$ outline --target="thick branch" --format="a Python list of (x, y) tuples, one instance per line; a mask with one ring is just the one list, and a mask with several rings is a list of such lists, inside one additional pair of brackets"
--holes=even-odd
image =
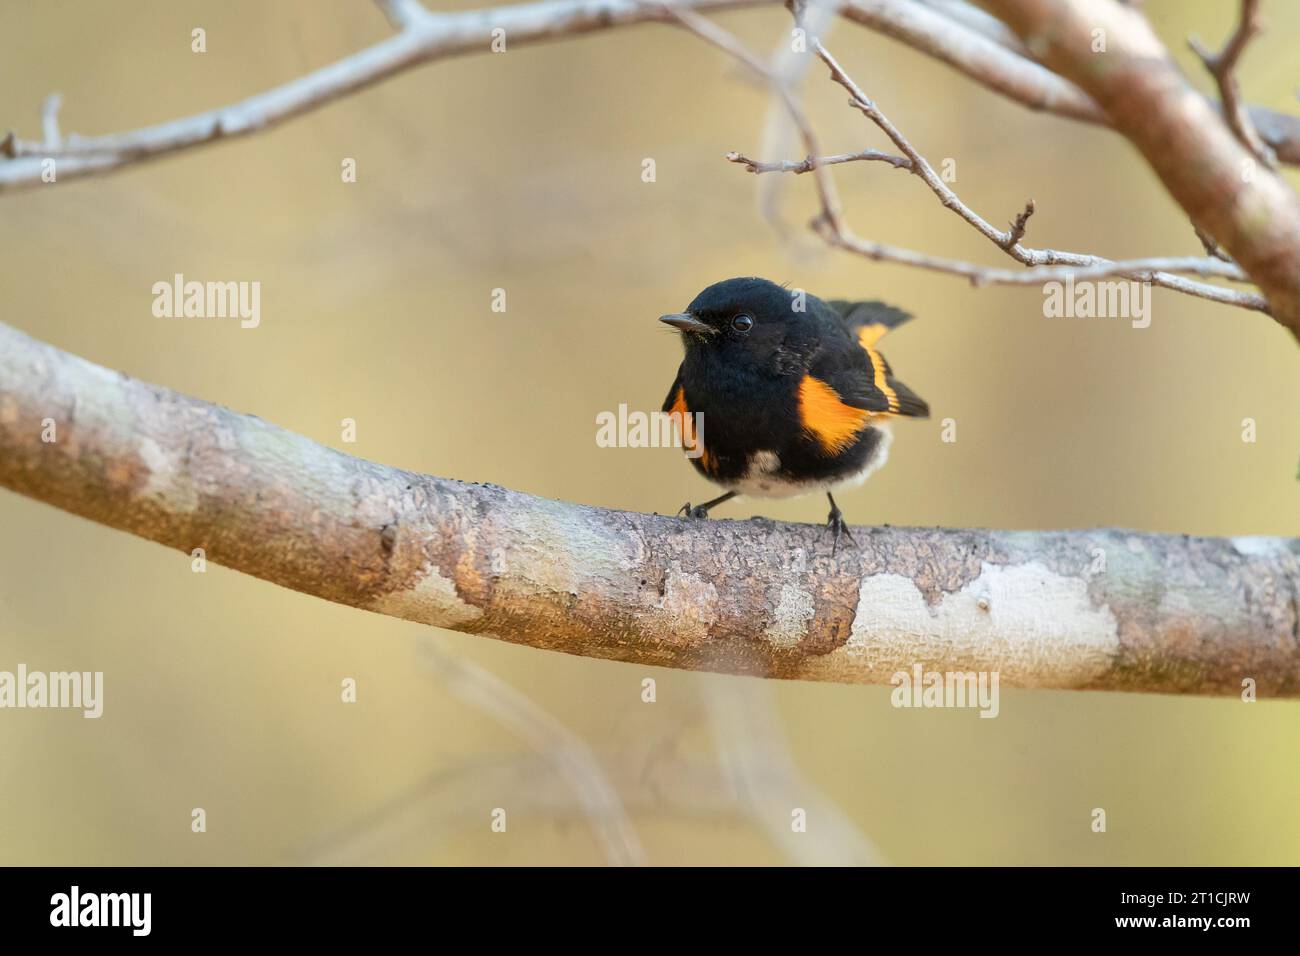
[[(960, 17), (942, 3), (919, 4), (912, 0), (841, 0), (844, 17), (889, 36), (952, 67), (981, 85), (1029, 108), (1100, 125), (1111, 124), (1105, 112), (1086, 91), (1025, 54), (1025, 47), (1021, 43), (1008, 44), (999, 28), (986, 24), (978, 29), (968, 14)], [(1257, 107), (1248, 107), (1249, 118), (1279, 159), (1290, 164), (1300, 164), (1300, 117)], [(1224, 110), (1220, 104), (1207, 101), (1212, 109)]]
[[(0, 485), (79, 515), (187, 552), (202, 547), (210, 561), (328, 600), (419, 622), (572, 654), (682, 668), (823, 681), (881, 683), (919, 663), (931, 669), (998, 671), (1004, 685), (1237, 695), (1245, 678), (1255, 679), (1262, 696), (1300, 697), (1300, 541), (1282, 538), (1214, 539), (1110, 530), (1038, 532), (886, 528), (856, 528), (857, 547), (832, 558), (821, 528), (762, 521), (698, 521), (591, 508), (394, 469), (348, 456), (264, 422), (104, 369), (0, 325)], [(43, 442), (44, 418), (54, 421), (56, 441)]]
[[(1112, 125), (1137, 148), (1196, 226), (1214, 238), (1259, 285), (1276, 319), (1300, 337), (1300, 197), (1279, 177), (1256, 160), (1206, 99), (1190, 88), (1141, 13), (1108, 0), (989, 0), (989, 4), (1017, 33), (1028, 48), (1040, 51), (1043, 62), (1087, 91), (1104, 110)], [(1099, 35), (1105, 39), (1105, 51), (1093, 49)]]

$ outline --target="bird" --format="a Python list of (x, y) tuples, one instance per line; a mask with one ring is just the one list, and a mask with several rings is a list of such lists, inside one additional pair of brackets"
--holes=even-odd
[(832, 555), (843, 537), (853, 540), (831, 490), (860, 483), (885, 463), (892, 438), (890, 423), (896, 418), (927, 418), (929, 405), (898, 379), (876, 345), (883, 335), (912, 318), (908, 313), (879, 301), (828, 300), (757, 277), (736, 277), (712, 284), (699, 293), (682, 312), (663, 315), (659, 320), (679, 332), (685, 354), (662, 408), (677, 422), (689, 461), (703, 477), (725, 489), (725, 494), (699, 505), (685, 504), (676, 514), (690, 518), (707, 518), (713, 508), (740, 495), (764, 498), (784, 498), (825, 491), (830, 507), (826, 528), (833, 534)]

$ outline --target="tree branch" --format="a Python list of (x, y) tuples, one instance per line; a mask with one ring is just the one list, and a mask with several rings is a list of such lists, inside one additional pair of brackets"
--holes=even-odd
[[(632, 0), (556, 0), (453, 13), (416, 13), (414, 0), (396, 0), (379, 4), (391, 21), (400, 28), (396, 35), (327, 66), (232, 105), (126, 132), (90, 138), (69, 136), (58, 150), (49, 150), (46, 143), (27, 143), (10, 134), (0, 144), (0, 153), (12, 158), (0, 161), (0, 192), (42, 184), (42, 161), (55, 158), (58, 182), (104, 173), (216, 141), (260, 132), (420, 65), (451, 56), (489, 52), (494, 28), (504, 30), (508, 48), (622, 25), (668, 19), (661, 7)], [(745, 7), (775, 0), (682, 0), (689, 5), (705, 9)]]
[[(989, 25), (975, 26), (977, 14), (954, 14), (951, 3), (930, 2), (924, 5), (910, 0), (842, 0), (842, 13), (846, 18), (893, 38), (944, 63), (987, 88), (1029, 108), (1104, 126), (1111, 125), (1106, 113), (1086, 91), (1026, 54), (1025, 46), (1018, 40), (1010, 46), (1002, 35), (1004, 31)], [(1300, 165), (1300, 117), (1257, 107), (1247, 107), (1249, 116), (1265, 141), (1283, 162)], [(1224, 111), (1223, 105), (1207, 101), (1213, 110)]]
[[(54, 150), (46, 143), (21, 140), (11, 131), (0, 139), (0, 193), (42, 185), (42, 160), (56, 159), (58, 183), (115, 171), (212, 142), (261, 132), (418, 66), (447, 57), (488, 51), (493, 28), (505, 29), (509, 45), (528, 44), (619, 26), (668, 19), (662, 5), (636, 0), (554, 0), (454, 13), (419, 12), (415, 0), (381, 0), (379, 5), (399, 34), (301, 77), (228, 106), (134, 130), (95, 137), (69, 136)], [(841, 11), (846, 18), (896, 39), (943, 62), (990, 89), (1028, 107), (1107, 126), (1107, 116), (1089, 96), (1073, 84), (999, 41), (997, 29), (972, 27), (976, 19), (944, 13), (941, 4), (923, 5), (910, 0), (844, 0)], [(1284, 163), (1300, 164), (1300, 118), (1252, 107), (1248, 112), (1262, 137)], [(708, 10), (775, 4), (783, 0), (677, 0), (680, 6)]]
[[(821, 528), (757, 520), (703, 522), (564, 504), (494, 487), (420, 475), (353, 458), (266, 423), (94, 365), (0, 324), (0, 484), (56, 507), (189, 553), (200, 546), (212, 562), (327, 600), (423, 623), (579, 655), (690, 669), (823, 681), (883, 683), (918, 663), (933, 669), (998, 671), (1003, 685), (1235, 695), (1250, 677), (1263, 697), (1300, 697), (1300, 539), (1216, 539), (1110, 530), (1039, 532), (890, 528), (856, 528), (857, 547), (831, 557)], [(55, 442), (42, 441), (45, 418), (56, 424)]]
[[(1104, 110), (1112, 125), (1138, 149), (1195, 225), (1217, 241), (1260, 287), (1275, 318), (1300, 338), (1300, 197), (1275, 173), (1260, 165), (1205, 98), (1190, 88), (1141, 13), (1108, 0), (989, 0), (988, 6), (1015, 30), (1027, 47), (1041, 52), (1043, 62), (1087, 91)], [(1094, 50), (1097, 36), (1104, 37), (1105, 50)]]

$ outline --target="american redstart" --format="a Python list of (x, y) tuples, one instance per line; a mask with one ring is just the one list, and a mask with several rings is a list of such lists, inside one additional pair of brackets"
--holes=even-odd
[(889, 423), (896, 416), (927, 418), (929, 406), (898, 379), (875, 345), (886, 332), (911, 318), (907, 313), (878, 301), (826, 300), (755, 277), (729, 279), (707, 287), (682, 311), (659, 319), (680, 331), (686, 354), (662, 409), (677, 420), (694, 467), (706, 478), (726, 489), (726, 494), (698, 506), (684, 505), (679, 514), (703, 519), (713, 507), (741, 494), (779, 499), (824, 490), (831, 506), (827, 527), (834, 533), (833, 552), (848, 529), (830, 489), (859, 483), (885, 463), (891, 438)]

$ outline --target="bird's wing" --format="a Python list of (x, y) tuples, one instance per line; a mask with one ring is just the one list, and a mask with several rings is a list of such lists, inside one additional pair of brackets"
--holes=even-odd
[(927, 418), (929, 411), (927, 403), (893, 376), (892, 370), (885, 358), (875, 347), (875, 343), (883, 333), (909, 319), (908, 314), (878, 302), (850, 303), (833, 299), (829, 304), (844, 324), (854, 348), (836, 336), (827, 336), (809, 364), (809, 374), (832, 388), (845, 405), (875, 413)]

